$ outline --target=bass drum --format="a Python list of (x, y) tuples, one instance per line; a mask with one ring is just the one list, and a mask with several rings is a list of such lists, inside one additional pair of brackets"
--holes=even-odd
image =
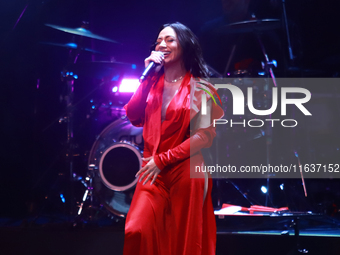
[(143, 143), (142, 132), (143, 128), (134, 127), (125, 116), (115, 121), (105, 128), (96, 139), (93, 145), (89, 155), (88, 165), (93, 177), (93, 188), (96, 195), (104, 206), (112, 213), (118, 216), (125, 217), (129, 209), (134, 192), (135, 186), (138, 179), (134, 176), (142, 166), (142, 155)]

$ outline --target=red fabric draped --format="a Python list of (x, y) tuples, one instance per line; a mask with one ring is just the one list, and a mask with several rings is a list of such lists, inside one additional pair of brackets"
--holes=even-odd
[[(167, 108), (165, 120), (161, 123), (161, 112), (164, 81), (164, 75), (157, 79), (153, 78), (142, 83), (125, 108), (129, 119), (133, 125), (143, 126), (144, 148), (144, 157), (154, 156), (155, 162), (161, 171), (154, 184), (150, 186), (150, 181), (144, 185), (138, 182), (126, 221), (125, 232), (124, 255), (190, 255), (215, 255), (216, 235), (216, 226), (211, 197), (212, 182), (209, 178), (209, 186), (206, 198), (204, 200), (204, 173), (201, 173), (201, 178), (190, 178), (190, 166), (204, 163), (200, 149), (211, 145), (213, 137), (217, 134), (212, 126), (194, 131), (190, 130), (190, 122), (194, 122), (201, 105), (200, 96), (204, 91), (196, 88), (201, 86), (213, 93), (217, 93), (212, 86), (205, 87), (193, 81), (191, 74), (187, 72), (178, 91)], [(220, 107), (213, 105), (213, 118), (220, 118), (224, 115)], [(190, 146), (197, 148), (190, 151)]]

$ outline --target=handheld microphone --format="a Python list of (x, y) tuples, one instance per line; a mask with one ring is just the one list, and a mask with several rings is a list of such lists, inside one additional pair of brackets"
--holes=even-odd
[(155, 62), (151, 61), (145, 69), (140, 78), (139, 81), (141, 83), (150, 75), (157, 65)]
[[(154, 70), (158, 65), (159, 67), (159, 64), (152, 61), (151, 61), (145, 69), (140, 78), (139, 81), (141, 83), (151, 74), (152, 74)], [(157, 52), (160, 53), (162, 56), (164, 60), (164, 54), (160, 51)]]

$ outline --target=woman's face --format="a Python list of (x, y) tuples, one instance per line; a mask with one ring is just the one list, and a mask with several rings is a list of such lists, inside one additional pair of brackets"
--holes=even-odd
[(176, 34), (174, 30), (170, 27), (165, 27), (159, 34), (156, 44), (155, 50), (163, 52), (164, 56), (164, 65), (167, 66), (171, 64), (171, 65), (177, 63), (181, 63), (182, 59), (182, 49), (180, 45)]

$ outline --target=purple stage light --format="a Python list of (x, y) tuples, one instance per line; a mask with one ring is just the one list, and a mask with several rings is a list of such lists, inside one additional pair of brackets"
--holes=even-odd
[(123, 79), (119, 87), (119, 92), (124, 93), (134, 93), (136, 91), (140, 84), (139, 79), (133, 79), (129, 78), (131, 79)]

